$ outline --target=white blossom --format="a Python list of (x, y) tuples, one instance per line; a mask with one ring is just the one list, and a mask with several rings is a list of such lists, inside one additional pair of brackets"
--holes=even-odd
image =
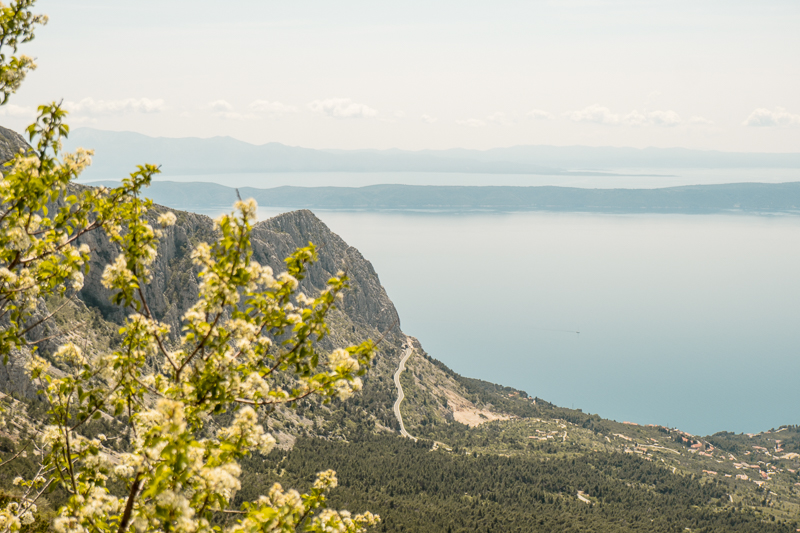
[(75, 291), (79, 291), (83, 288), (84, 284), (84, 275), (79, 271), (74, 271), (71, 277), (71, 288)]
[(314, 483), (314, 488), (319, 489), (330, 489), (334, 488), (338, 486), (338, 481), (336, 476), (336, 472), (332, 470), (327, 470), (317, 474), (317, 478)]
[(234, 204), (234, 208), (242, 213), (246, 221), (253, 221), (256, 219), (257, 211), (257, 202), (252, 198), (242, 201), (238, 201)]
[(129, 284), (134, 278), (134, 274), (127, 267), (127, 262), (124, 254), (118, 255), (113, 264), (106, 265), (100, 281), (104, 287), (110, 289)]
[(351, 357), (347, 351), (343, 349), (337, 349), (329, 355), (328, 364), (333, 368), (348, 373), (354, 372), (359, 369), (359, 365), (358, 361)]
[(235, 441), (240, 441), (245, 448), (257, 449), (263, 454), (269, 453), (273, 448), (276, 442), (273, 436), (264, 432), (263, 428), (258, 422), (258, 418), (254, 409), (248, 405), (238, 410), (231, 426), (218, 430), (217, 434), (220, 439)]
[(30, 374), (40, 374), (47, 371), (51, 365), (47, 361), (36, 355), (34, 355), (26, 362), (25, 367), (26, 371)]
[(278, 275), (277, 279), (282, 283), (288, 284), (293, 291), (298, 287), (299, 283), (297, 279), (289, 274), (288, 272), (283, 272)]
[(176, 215), (172, 212), (168, 212), (160, 215), (157, 220), (158, 224), (164, 227), (172, 226), (176, 223), (177, 219)]
[(24, 228), (16, 226), (6, 231), (6, 237), (8, 241), (7, 245), (10, 249), (17, 250), (23, 250), (30, 245), (30, 239)]
[(71, 172), (75, 174), (79, 174), (87, 167), (91, 164), (91, 158), (94, 154), (94, 151), (81, 148), (79, 148), (73, 153), (64, 155), (63, 160), (64, 166)]
[(248, 398), (255, 399), (267, 398), (270, 388), (268, 382), (262, 378), (258, 372), (252, 372), (242, 384), (242, 395)]

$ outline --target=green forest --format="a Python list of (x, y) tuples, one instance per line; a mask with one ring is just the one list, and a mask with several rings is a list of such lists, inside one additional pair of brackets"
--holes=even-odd
[[(290, 452), (274, 450), (268, 457), (255, 456), (246, 462), (245, 487), (238, 497), (245, 501), (266, 492), (273, 483), (304, 488), (321, 468), (333, 468), (339, 473), (341, 485), (331, 493), (330, 503), (334, 507), (345, 507), (357, 511), (369, 509), (383, 516), (380, 532), (419, 532), (596, 531), (622, 531), (677, 532), (686, 530), (707, 532), (738, 531), (795, 531), (797, 523), (764, 522), (752, 512), (724, 505), (728, 499), (725, 484), (687, 476), (672, 475), (662, 466), (628, 454), (598, 453), (569, 458), (547, 458), (533, 455), (508, 457), (493, 455), (454, 454), (442, 450), (431, 451), (431, 442), (414, 442), (393, 437), (363, 434), (349, 442), (299, 438)], [(577, 498), (579, 490), (593, 503), (585, 503)]]

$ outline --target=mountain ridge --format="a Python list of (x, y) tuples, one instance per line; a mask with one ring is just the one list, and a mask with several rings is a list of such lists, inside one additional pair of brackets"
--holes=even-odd
[(64, 144), (71, 151), (79, 146), (96, 149), (94, 165), (86, 171), (86, 176), (95, 179), (105, 179), (126, 174), (142, 161), (159, 162), (169, 174), (204, 174), (258, 172), (445, 172), (502, 174), (607, 175), (610, 169), (661, 168), (787, 168), (800, 169), (800, 153), (747, 153), (693, 150), (682, 148), (646, 148), (530, 145), (477, 150), (456, 148), (443, 150), (369, 150), (310, 149), (273, 142), (256, 145), (230, 137), (194, 138), (151, 137), (133, 132), (116, 132), (77, 127)]

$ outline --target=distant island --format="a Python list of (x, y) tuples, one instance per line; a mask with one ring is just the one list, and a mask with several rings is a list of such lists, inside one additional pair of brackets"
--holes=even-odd
[[(294, 187), (288, 186), (264, 189), (246, 187), (238, 189), (240, 196), (255, 198), (260, 206), (321, 209), (370, 210), (534, 211), (618, 212), (623, 213), (777, 213), (800, 214), (800, 182), (778, 184), (746, 183), (684, 186), (653, 189), (593, 189), (547, 186), (523, 187), (499, 186), (444, 186), (376, 185), (361, 187)], [(213, 183), (156, 181), (144, 194), (158, 204), (180, 209), (230, 207), (236, 198), (236, 189)], [(92, 182), (113, 187), (116, 182)]]

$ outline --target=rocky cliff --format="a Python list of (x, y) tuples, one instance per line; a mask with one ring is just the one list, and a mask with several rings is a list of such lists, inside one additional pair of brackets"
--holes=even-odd
[[(346, 404), (347, 418), (339, 411), (327, 409), (283, 413), (286, 437), (299, 433), (345, 433), (355, 425), (381, 431), (399, 428), (391, 407), (397, 394), (392, 378), (409, 338), (401, 331), (399, 316), (371, 263), (308, 210), (299, 210), (259, 222), (254, 226), (251, 237), (254, 260), (279, 272), (285, 269), (284, 259), (297, 248), (314, 242), (320, 259), (310, 267), (300, 287), (306, 294), (314, 295), (324, 288), (328, 279), (339, 271), (345, 271), (350, 279), (350, 286), (339, 306), (330, 316), (331, 335), (323, 341), (322, 349), (327, 349), (371, 339), (379, 342), (375, 365), (364, 380), (364, 391)], [(56, 299), (41, 302), (36, 319), (64, 305), (53, 320), (32, 332), (32, 338), (51, 338), (38, 347), (45, 357), (69, 339), (91, 350), (106, 350), (114, 346), (117, 330), (127, 311), (110, 303), (111, 292), (102, 286), (101, 279), (105, 266), (114, 260), (119, 251), (101, 232), (93, 232), (82, 237), (81, 242), (89, 245), (92, 252), (89, 271), (83, 288), (72, 303)], [(177, 223), (164, 231), (155, 263), (151, 266), (152, 280), (143, 289), (150, 309), (158, 319), (171, 325), (172, 336), (180, 335), (182, 314), (197, 300), (197, 269), (191, 262), (191, 251), (198, 242), (209, 242), (215, 238), (213, 221), (207, 216), (175, 210)], [(485, 406), (478, 407), (468, 399), (469, 393), (450, 371), (426, 355), (418, 341), (411, 339), (418, 355), (409, 361), (409, 372), (403, 378), (408, 384), (408, 399), (403, 406), (411, 428), (421, 423), (434, 426), (489, 413)], [(24, 350), (0, 371), (0, 390), (33, 400), (37, 396), (22, 367), (28, 352)], [(20, 150), (29, 148), (23, 137), (0, 126), (0, 160), (9, 159)], [(155, 218), (168, 208), (155, 206), (148, 216), (155, 227)], [(86, 186), (72, 185), (77, 190)]]
[[(254, 260), (279, 272), (285, 269), (284, 259), (297, 248), (314, 242), (318, 249), (319, 260), (310, 267), (300, 288), (310, 296), (325, 288), (327, 280), (341, 270), (348, 274), (350, 287), (338, 307), (330, 316), (331, 333), (321, 346), (327, 349), (371, 339), (379, 342), (375, 365), (364, 380), (364, 391), (347, 403), (348, 416), (325, 407), (317, 411), (284, 412), (279, 427), (285, 440), (292, 441), (294, 434), (343, 434), (356, 425), (379, 431), (398, 429), (398, 424), (391, 408), (397, 394), (392, 378), (409, 338), (401, 331), (399, 316), (371, 263), (355, 248), (350, 246), (309, 210), (299, 210), (259, 222), (254, 226), (251, 237)], [(159, 245), (157, 259), (151, 267), (152, 279), (144, 290), (150, 308), (157, 318), (169, 324), (174, 337), (181, 332), (181, 316), (197, 299), (197, 269), (191, 262), (191, 251), (197, 243), (214, 239), (213, 220), (203, 215), (176, 210), (177, 224), (165, 230)], [(111, 292), (102, 286), (101, 279), (105, 266), (115, 260), (118, 250), (101, 232), (93, 232), (81, 238), (91, 249), (90, 269), (77, 301), (68, 304), (47, 327), (34, 332), (36, 338), (55, 336), (39, 349), (45, 356), (67, 340), (78, 342), (89, 349), (102, 350), (114, 345), (116, 324), (121, 324), (127, 311), (110, 303)], [(411, 339), (418, 355), (409, 361), (409, 372), (403, 378), (407, 385), (407, 402), (402, 406), (411, 427), (423, 424), (430, 427), (449, 423), (491, 420), (500, 416), (491, 414), (491, 405), (470, 400), (470, 393), (448, 369), (428, 356), (416, 339)], [(0, 370), (0, 390), (33, 399), (36, 395), (22, 368), (24, 353)], [(43, 304), (40, 317), (64, 303), (54, 300)], [(167, 208), (156, 206), (147, 216), (153, 219)]]
[(8, 161), (21, 150), (25, 150), (29, 149), (29, 146), (21, 135), (9, 129), (0, 126), (0, 161)]

